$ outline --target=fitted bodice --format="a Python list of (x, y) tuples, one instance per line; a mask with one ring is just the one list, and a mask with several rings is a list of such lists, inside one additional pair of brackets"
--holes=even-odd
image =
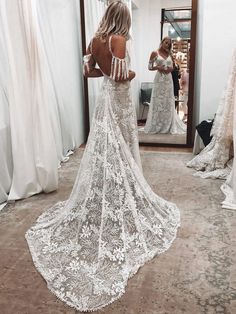
[(159, 54), (155, 57), (155, 61), (154, 61), (157, 66), (162, 66), (164, 65), (166, 67), (173, 67), (173, 64), (171, 56), (168, 56), (166, 59), (159, 55)]

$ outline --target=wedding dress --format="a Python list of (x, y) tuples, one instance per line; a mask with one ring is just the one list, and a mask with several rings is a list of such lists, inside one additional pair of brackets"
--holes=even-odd
[(236, 200), (235, 196), (236, 184), (234, 184), (236, 172), (233, 170), (235, 163), (233, 163), (233, 155), (234, 157), (233, 145), (235, 149), (235, 144), (232, 142), (236, 140), (235, 128), (236, 122), (236, 118), (234, 117), (236, 109), (236, 49), (233, 55), (230, 72), (225, 90), (217, 111), (212, 130), (213, 137), (210, 143), (202, 150), (200, 154), (195, 157), (189, 162), (187, 163), (187, 167), (191, 167), (197, 170), (196, 176), (199, 176), (203, 178), (227, 179), (221, 188), (227, 199), (223, 203), (223, 207), (226, 206), (226, 208), (234, 207), (236, 210)]
[[(153, 133), (151, 134), (160, 133), (182, 134), (186, 133), (186, 125), (182, 122), (175, 109), (175, 103), (173, 87), (173, 82), (171, 74), (172, 73), (166, 74), (157, 71), (154, 81), (152, 93), (151, 100), (146, 123), (144, 130), (145, 133)], [(167, 60), (158, 54), (149, 64), (149, 70), (154, 66), (159, 66), (172, 67), (173, 63), (170, 55)]]
[[(130, 62), (128, 52), (123, 60), (112, 55), (112, 69), (110, 77), (104, 74), (104, 80), (95, 111), (89, 137), (74, 186), (71, 194), (68, 200), (57, 204), (43, 213), (38, 219), (35, 225), (27, 231), (26, 237), (35, 265), (47, 282), (49, 289), (60, 299), (80, 311), (92, 311), (103, 307), (117, 299), (125, 292), (125, 287), (129, 278), (137, 272), (140, 266), (155, 256), (167, 250), (175, 238), (180, 221), (179, 209), (173, 204), (157, 196), (151, 189), (142, 174), (138, 144), (135, 110), (130, 97), (130, 82), (115, 82), (113, 74), (118, 70), (119, 76), (125, 78), (128, 74)], [(85, 64), (92, 56), (88, 54), (85, 58)]]

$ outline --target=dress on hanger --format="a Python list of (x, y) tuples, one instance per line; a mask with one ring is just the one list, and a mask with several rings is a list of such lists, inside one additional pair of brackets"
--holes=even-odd
[[(26, 237), (35, 265), (47, 282), (49, 289), (60, 299), (80, 311), (92, 311), (103, 307), (117, 299), (125, 292), (125, 287), (129, 278), (137, 272), (140, 266), (155, 256), (167, 250), (175, 238), (180, 221), (179, 209), (172, 203), (166, 201), (153, 192), (143, 176), (141, 166), (138, 144), (135, 109), (131, 100), (130, 81), (116, 82), (114, 78), (116, 72), (120, 78), (127, 78), (130, 65), (130, 61), (128, 51), (124, 60), (112, 55), (111, 76), (105, 75), (100, 95), (96, 107), (86, 147), (72, 192), (68, 200), (57, 204), (44, 212), (27, 232)], [(85, 56), (85, 67), (90, 58), (93, 54)], [(110, 37), (109, 41), (110, 53), (112, 54)]]
[[(157, 71), (154, 81), (151, 99), (150, 105), (147, 118), (146, 124), (144, 128), (144, 132), (152, 134), (159, 133), (182, 134), (186, 133), (186, 125), (182, 122), (175, 109), (175, 101), (174, 94), (172, 77), (171, 73), (165, 74)], [(158, 66), (172, 67), (173, 63), (170, 55), (166, 59), (158, 54), (149, 64), (149, 68), (159, 65)]]

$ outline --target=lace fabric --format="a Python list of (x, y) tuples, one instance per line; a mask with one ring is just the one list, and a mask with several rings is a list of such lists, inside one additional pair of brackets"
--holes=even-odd
[(85, 74), (86, 70), (85, 72), (85, 68), (89, 74), (90, 70), (90, 65), (89, 63), (92, 57), (92, 54), (88, 54), (84, 56), (83, 59), (83, 74)]
[(175, 238), (180, 221), (179, 209), (173, 204), (162, 199), (153, 192), (143, 176), (141, 166), (138, 144), (135, 108), (131, 101), (130, 88), (130, 82), (119, 83), (110, 78), (105, 76), (100, 96), (97, 103), (88, 141), (71, 195), (66, 202), (59, 203), (45, 211), (38, 219), (35, 225), (27, 231), (26, 237), (35, 265), (47, 282), (49, 289), (59, 298), (71, 306), (81, 311), (93, 311), (103, 307), (119, 298), (125, 291), (128, 279), (147, 261), (168, 249)]
[(195, 169), (199, 171), (196, 175), (206, 178), (210, 177), (213, 178), (227, 178), (230, 172), (230, 168), (228, 166), (228, 162), (233, 156), (233, 121), (234, 99), (236, 76), (236, 52), (235, 50), (232, 61), (231, 69), (225, 90), (217, 110), (211, 134), (213, 135), (212, 141), (204, 148), (200, 154), (187, 163), (187, 166)]
[(187, 166), (193, 168), (198, 171), (193, 175), (205, 178), (222, 179), (226, 179), (226, 181), (221, 188), (227, 199), (223, 202), (223, 207), (232, 209), (233, 206), (236, 210), (236, 202), (234, 194), (232, 180), (233, 182), (234, 175), (232, 170), (233, 158), (234, 154), (233, 147), (233, 141), (235, 137), (234, 132), (235, 132), (234, 123), (235, 107), (236, 103), (235, 98), (236, 92), (236, 51), (235, 49), (232, 59), (229, 76), (225, 90), (217, 110), (211, 134), (213, 135), (211, 142), (195, 157), (191, 161), (187, 163)]
[[(157, 71), (154, 81), (150, 105), (146, 124), (144, 128), (144, 132), (153, 134), (157, 133), (161, 133), (182, 134), (186, 133), (186, 126), (181, 120), (176, 112), (175, 107), (175, 103), (173, 86), (173, 82), (171, 74), (172, 73), (166, 74)], [(165, 59), (158, 55), (158, 56), (149, 62), (149, 69), (151, 69), (155, 66), (159, 66), (172, 67), (173, 65), (170, 55), (167, 59)]]
[(116, 79), (119, 80), (127, 79), (129, 74), (130, 61), (130, 57), (128, 51), (128, 49), (126, 49), (126, 53), (125, 58), (121, 59), (114, 55), (112, 49), (112, 36), (110, 36), (109, 39), (109, 50), (112, 56), (111, 69), (110, 78), (114, 80)]

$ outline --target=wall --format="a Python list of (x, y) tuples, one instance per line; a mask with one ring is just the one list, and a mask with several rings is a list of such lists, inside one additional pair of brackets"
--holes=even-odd
[(235, 33), (236, 25), (235, 13), (236, 9), (236, 0), (225, 0), (223, 4), (221, 0), (199, 0), (197, 34), (196, 62), (195, 93), (195, 99), (196, 111), (198, 122), (208, 118), (212, 118), (216, 111), (223, 91), (226, 84), (229, 71), (230, 63), (234, 48), (236, 48), (236, 37)]

